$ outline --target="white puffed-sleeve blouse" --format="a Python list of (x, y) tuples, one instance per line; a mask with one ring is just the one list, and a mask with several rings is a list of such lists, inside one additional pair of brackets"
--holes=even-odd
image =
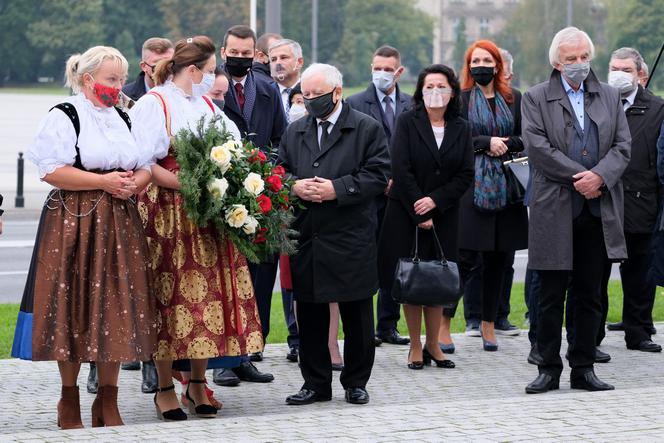
[[(82, 164), (85, 169), (107, 171), (118, 169), (130, 170), (149, 169), (152, 151), (139, 147), (125, 122), (114, 108), (97, 107), (81, 93), (65, 100), (74, 106), (79, 117), (80, 129), (78, 144)], [(52, 109), (41, 122), (36, 137), (26, 153), (26, 158), (36, 164), (41, 178), (61, 167), (75, 164), (77, 136), (72, 122), (64, 112), (58, 109)]]
[[(169, 80), (162, 85), (150, 89), (161, 95), (165, 101), (170, 114), (171, 124), (171, 135), (176, 136), (179, 131), (184, 128), (195, 129), (201, 118), (205, 117), (206, 125), (215, 115), (223, 117), (219, 122), (220, 126), (224, 124), (226, 129), (237, 140), (241, 139), (240, 132), (234, 122), (227, 117), (217, 106), (213, 104), (214, 112), (208, 103), (201, 97), (193, 97), (187, 94)], [(170, 142), (166, 127), (166, 121), (162, 102), (154, 95), (148, 93), (139, 99), (129, 112), (132, 122), (132, 132), (141, 149), (152, 151), (152, 164), (167, 156)]]

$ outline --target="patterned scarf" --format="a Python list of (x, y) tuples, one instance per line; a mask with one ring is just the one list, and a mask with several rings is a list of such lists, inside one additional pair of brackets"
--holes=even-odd
[(496, 91), (495, 96), (495, 117), (488, 101), (478, 86), (475, 86), (471, 91), (469, 100), (468, 111), (468, 118), (471, 124), (472, 132), (473, 136), (483, 135), (503, 137), (512, 135), (514, 130), (514, 118), (506, 102), (500, 93)]

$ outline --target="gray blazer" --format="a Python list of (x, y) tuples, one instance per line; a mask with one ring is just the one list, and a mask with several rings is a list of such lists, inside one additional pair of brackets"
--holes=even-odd
[[(522, 139), (528, 152), (533, 176), (530, 200), (529, 243), (529, 267), (538, 270), (569, 270), (573, 269), (572, 202), (572, 193), (577, 192), (574, 188), (572, 176), (587, 169), (568, 157), (568, 141), (574, 128), (573, 123), (574, 115), (562, 84), (559, 71), (554, 70), (549, 80), (531, 88), (524, 94), (522, 102)], [(600, 206), (605, 245), (609, 260), (619, 260), (628, 258), (623, 229), (623, 190), (621, 177), (630, 159), (631, 141), (630, 133), (618, 91), (604, 83), (600, 83), (592, 70), (585, 82), (585, 110), (589, 118), (597, 124), (599, 132), (599, 163), (591, 170), (603, 178), (605, 184), (600, 199)]]

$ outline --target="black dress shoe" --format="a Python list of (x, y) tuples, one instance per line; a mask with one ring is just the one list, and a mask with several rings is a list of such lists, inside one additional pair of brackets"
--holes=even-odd
[(599, 379), (596, 375), (593, 370), (591, 370), (579, 375), (572, 373), (571, 380), (571, 389), (580, 389), (590, 391), (598, 391), (615, 390), (614, 386), (604, 382)]
[(93, 362), (90, 363), (90, 368), (87, 380), (86, 389), (88, 393), (95, 394), (97, 393), (98, 384), (98, 380), (96, 364)]
[(612, 323), (608, 323), (606, 328), (610, 331), (623, 331), (625, 330), (623, 322), (622, 321), (620, 322)]
[(291, 362), (297, 362), (298, 360), (298, 348), (296, 347), (291, 347), (290, 346), (289, 351), (286, 356), (287, 360)]
[(269, 373), (264, 373), (260, 372), (252, 362), (248, 361), (242, 363), (239, 367), (231, 369), (240, 380), (249, 382), (266, 383), (274, 381), (274, 376)]
[(540, 373), (536, 379), (532, 382), (524, 389), (527, 394), (537, 394), (559, 389), (559, 377), (555, 377), (549, 374), (544, 373)]
[(633, 350), (638, 350), (644, 352), (661, 352), (662, 348), (659, 344), (655, 343), (650, 340), (643, 340), (636, 346), (627, 346), (628, 349)]
[(376, 336), (374, 338), (374, 343), (375, 347), (377, 347), (381, 346), (383, 342), (382, 339)]
[(130, 362), (123, 362), (121, 365), (121, 369), (126, 370), (140, 370), (141, 366), (140, 361), (134, 361)]
[(369, 395), (365, 388), (359, 387), (355, 387), (353, 388), (347, 388), (345, 394), (345, 398), (348, 403), (355, 404), (367, 404), (369, 401)]
[(157, 392), (158, 388), (158, 381), (156, 369), (154, 362), (148, 361), (143, 363), (142, 370), (142, 380), (141, 391), (144, 393), (153, 393)]
[(213, 382), (220, 386), (233, 387), (239, 385), (241, 380), (231, 369), (227, 368), (218, 368), (213, 370)]
[(249, 357), (250, 361), (254, 362), (258, 362), (263, 361), (263, 352), (255, 352), (257, 353), (253, 353), (249, 354)]
[(406, 337), (400, 335), (396, 329), (392, 329), (391, 331), (385, 332), (378, 335), (378, 336), (383, 342), (398, 345), (406, 345), (410, 343), (410, 338)]
[(531, 349), (527, 359), (527, 363), (538, 366), (542, 364), (543, 362), (542, 356), (539, 352), (536, 344), (535, 344), (531, 346)]
[[(611, 358), (610, 354), (604, 352), (596, 348), (595, 351), (594, 363), (608, 363), (611, 359)], [(568, 350), (565, 355), (565, 359), (569, 360), (569, 350)]]
[(292, 405), (304, 405), (311, 404), (317, 402), (330, 401), (332, 396), (324, 396), (319, 394), (315, 391), (306, 388), (302, 388), (298, 393), (287, 397), (286, 399), (286, 403)]

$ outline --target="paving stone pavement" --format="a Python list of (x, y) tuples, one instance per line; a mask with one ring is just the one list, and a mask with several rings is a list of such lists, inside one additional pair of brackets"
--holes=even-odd
[[(120, 410), (126, 425), (122, 427), (59, 431), (56, 426), (55, 406), (59, 396), (59, 379), (56, 365), (51, 362), (34, 363), (14, 360), (0, 360), (0, 397), (4, 404), (0, 411), (0, 441), (49, 442), (78, 440), (119, 441), (452, 441), (664, 441), (664, 356), (625, 350), (621, 332), (609, 332), (601, 349), (613, 356), (611, 363), (596, 365), (596, 371), (602, 379), (617, 386), (615, 391), (594, 393), (568, 389), (569, 368), (563, 372), (560, 391), (541, 395), (525, 395), (524, 388), (536, 375), (536, 368), (525, 362), (529, 347), (526, 335), (499, 338), (499, 352), (482, 352), (480, 339), (454, 334), (457, 352), (451, 356), (458, 366), (453, 370), (428, 367), (419, 372), (406, 368), (408, 346), (383, 345), (376, 350), (376, 362), (368, 388), (372, 401), (365, 406), (349, 405), (343, 399), (343, 392), (335, 372), (333, 401), (300, 407), (285, 405), (285, 397), (299, 390), (302, 380), (297, 364), (286, 362), (286, 345), (268, 345), (265, 360), (257, 365), (261, 370), (275, 373), (275, 382), (267, 384), (244, 383), (232, 388), (212, 387), (225, 406), (216, 419), (192, 419), (182, 423), (164, 423), (157, 420), (151, 395), (140, 394), (140, 372), (121, 371)], [(79, 380), (84, 424), (90, 425), (90, 406), (94, 397), (84, 392), (87, 368), (83, 367)]]

